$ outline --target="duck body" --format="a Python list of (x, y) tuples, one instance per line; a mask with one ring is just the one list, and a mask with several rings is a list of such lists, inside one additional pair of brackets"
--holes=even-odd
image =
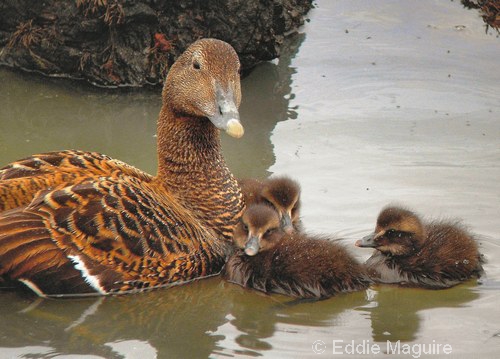
[(12, 163), (0, 170), (0, 283), (4, 286), (21, 283), (42, 296), (125, 293), (177, 284), (218, 273), (222, 267), (233, 229), (243, 211), (243, 202), (238, 184), (227, 167), (221, 153), (219, 129), (223, 129), (234, 137), (240, 137), (243, 131), (238, 119), (237, 108), (240, 102), (239, 63), (236, 53), (229, 45), (219, 40), (203, 39), (190, 46), (171, 68), (163, 90), (163, 103), (158, 122), (158, 174), (152, 176), (122, 162), (97, 153), (70, 150), (35, 155)]
[(309, 235), (300, 232), (286, 233), (281, 229), (279, 217), (274, 210), (267, 206), (261, 204), (248, 207), (239, 223), (235, 228), (235, 242), (239, 248), (228, 260), (223, 270), (222, 275), (227, 281), (267, 293), (276, 293), (301, 298), (314, 298), (318, 299), (327, 298), (343, 292), (348, 292), (366, 289), (369, 285), (370, 281), (364, 269), (348, 252), (344, 247), (326, 237)]
[(378, 218), (376, 228), (374, 233), (356, 242), (358, 247), (372, 247), (376, 250), (366, 263), (367, 270), (374, 281), (382, 283), (396, 284), (434, 289), (449, 288), (471, 278), (479, 278), (483, 272), (483, 259), (479, 252), (477, 241), (460, 222), (446, 221), (432, 221), (425, 223), (414, 213), (402, 207), (389, 206), (383, 209)]

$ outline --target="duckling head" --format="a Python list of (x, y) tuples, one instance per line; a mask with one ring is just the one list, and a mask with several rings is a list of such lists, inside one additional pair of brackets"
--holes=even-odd
[(299, 221), (300, 213), (300, 185), (295, 181), (287, 177), (277, 177), (275, 178), (271, 178), (267, 180), (262, 191), (262, 197), (273, 205), (278, 212), (283, 230), (287, 233), (291, 233), (294, 229), (293, 224)]
[(241, 100), (240, 73), (240, 64), (239, 59), (234, 49), (224, 41), (213, 39), (202, 39), (193, 43), (177, 60), (171, 67), (166, 79), (162, 95), (164, 104), (177, 114), (183, 116), (208, 118), (217, 128), (225, 131), (231, 136), (237, 138), (243, 136), (244, 130), (239, 120), (239, 114), (238, 110)]
[(269, 206), (264, 204), (253, 204), (246, 209), (235, 228), (234, 233), (234, 240), (237, 246), (245, 251), (246, 255), (253, 256), (260, 252), (267, 250), (275, 246), (284, 233), (281, 228), (280, 219), (277, 212)]
[(244, 201), (246, 206), (250, 206), (251, 204), (260, 203), (263, 201), (262, 195), (261, 194), (263, 185), (262, 181), (252, 178), (246, 178), (242, 179), (238, 179), (238, 183), (241, 189), (243, 195)]
[(405, 256), (410, 255), (415, 252), (420, 248), (425, 237), (423, 226), (418, 216), (414, 213), (406, 209), (399, 207), (391, 206), (383, 209), (379, 215), (374, 233), (364, 237), (360, 240), (356, 241), (355, 245), (359, 247), (373, 247), (385, 254), (389, 254), (393, 256)]

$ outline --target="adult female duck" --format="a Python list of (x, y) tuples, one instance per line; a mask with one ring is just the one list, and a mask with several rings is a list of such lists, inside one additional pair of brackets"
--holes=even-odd
[(192, 44), (170, 69), (162, 94), (163, 104), (158, 121), (158, 174), (153, 176), (101, 154), (77, 151), (55, 152), (37, 155), (12, 163), (0, 170), (0, 286), (22, 283), (41, 296), (124, 293), (183, 282), (219, 272), (224, 263), (226, 246), (231, 238), (232, 228), (241, 215), (243, 203), (238, 184), (228, 169), (221, 153), (219, 128), (236, 138), (244, 135), (238, 113), (241, 96), (239, 75), (240, 65), (237, 55), (231, 46), (219, 40), (203, 39)]

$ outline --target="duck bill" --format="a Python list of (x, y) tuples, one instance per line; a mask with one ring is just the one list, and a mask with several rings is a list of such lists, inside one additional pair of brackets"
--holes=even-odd
[(212, 116), (208, 116), (209, 119), (218, 129), (223, 130), (232, 137), (238, 138), (242, 137), (244, 133), (244, 129), (239, 119), (239, 112), (234, 99), (233, 91), (224, 91), (220, 88), (216, 88), (216, 113)]
[(290, 215), (287, 213), (285, 213), (281, 219), (281, 226), (284, 231), (288, 234), (292, 233), (294, 229)]
[(244, 250), (246, 255), (251, 256), (255, 256), (258, 252), (260, 247), (259, 244), (259, 237), (257, 236), (249, 236), (249, 237), (246, 243), (245, 248)]
[(377, 236), (376, 232), (371, 234), (366, 236), (361, 239), (356, 241), (355, 244), (358, 247), (364, 247), (375, 248), (376, 246), (375, 239)]

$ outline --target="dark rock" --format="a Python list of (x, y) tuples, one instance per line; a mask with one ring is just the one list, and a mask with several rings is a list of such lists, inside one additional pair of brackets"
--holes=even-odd
[(84, 79), (99, 86), (142, 86), (146, 84), (160, 84), (170, 66), (189, 44), (202, 37), (214, 37), (229, 42), (238, 52), (244, 70), (251, 68), (260, 62), (270, 60), (279, 56), (281, 45), (286, 35), (295, 32), (303, 24), (304, 16), (312, 6), (312, 0), (213, 0), (209, 1), (189, 0), (44, 0), (0, 0), (0, 64), (37, 72), (47, 75)]

